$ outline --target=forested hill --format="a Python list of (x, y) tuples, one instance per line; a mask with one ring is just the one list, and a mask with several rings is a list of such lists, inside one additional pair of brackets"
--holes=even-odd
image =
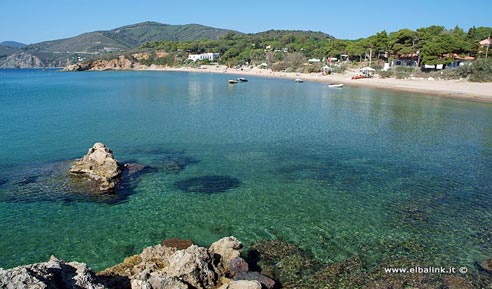
[[(274, 63), (279, 63), (288, 58), (289, 62), (298, 62), (305, 63), (308, 59), (341, 58), (359, 61), (370, 58), (388, 61), (402, 57), (412, 57), (418, 60), (419, 64), (445, 64), (453, 62), (456, 57), (480, 58), (490, 56), (479, 42), (490, 36), (492, 32), (492, 27), (473, 27), (466, 31), (458, 27), (447, 29), (442, 26), (421, 27), (417, 30), (403, 29), (393, 32), (382, 31), (366, 38), (352, 40), (336, 39), (329, 35), (320, 32), (272, 30), (253, 34), (241, 34), (230, 32), (218, 40), (182, 41), (181, 42), (169, 41), (149, 42), (141, 46), (142, 49), (157, 50), (173, 53), (184, 51), (190, 53), (214, 52), (221, 53), (221, 63), (229, 65), (240, 65), (247, 63), (269, 62), (275, 70)], [(281, 65), (278, 69), (282, 69)]]

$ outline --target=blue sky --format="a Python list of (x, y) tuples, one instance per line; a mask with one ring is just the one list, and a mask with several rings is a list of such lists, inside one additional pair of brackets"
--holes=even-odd
[(442, 25), (450, 29), (457, 25), (466, 29), (472, 26), (492, 26), (492, 1), (488, 0), (473, 1), (437, 0), (389, 1), (385, 0), (373, 1), (330, 1), (326, 0), (304, 1), (285, 0), (281, 1), (265, 0), (226, 1), (220, 0), (183, 1), (147, 0), (136, 1), (122, 0), (81, 0), (77, 1), (67, 0), (0, 0), (0, 41), (11, 40), (27, 43), (31, 43), (69, 37), (96, 30), (106, 30), (129, 24), (147, 21), (154, 21), (170, 24), (181, 24), (196, 23), (214, 27), (231, 29), (247, 33), (251, 33), (274, 29), (295, 29), (321, 31), (342, 39), (354, 39), (371, 35), (383, 30), (390, 32), (403, 28), (413, 29), (431, 25)]

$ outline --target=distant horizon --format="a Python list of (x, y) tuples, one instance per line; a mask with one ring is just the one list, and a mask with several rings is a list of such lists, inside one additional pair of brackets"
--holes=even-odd
[(246, 33), (255, 33), (271, 30), (290, 30), (319, 31), (333, 36), (338, 39), (353, 39), (365, 38), (384, 30), (391, 32), (406, 28), (414, 30), (421, 27), (437, 25), (451, 29), (458, 26), (466, 31), (472, 27), (492, 27), (492, 21), (488, 12), (492, 11), (492, 3), (484, 0), (468, 1), (466, 9), (459, 3), (444, 1), (434, 1), (430, 3), (423, 0), (412, 1), (412, 7), (387, 0), (380, 0), (377, 5), (368, 5), (366, 1), (353, 0), (349, 2), (333, 4), (315, 0), (301, 6), (297, 3), (274, 3), (256, 0), (249, 1), (247, 5), (231, 7), (230, 2), (222, 0), (214, 1), (213, 6), (208, 2), (189, 0), (184, 7), (182, 3), (163, 3), (157, 0), (149, 0), (143, 3), (127, 0), (116, 1), (112, 0), (105, 1), (83, 0), (76, 3), (61, 3), (55, 0), (48, 0), (41, 2), (33, 0), (23, 1), (2, 1), (0, 8), (4, 12), (0, 20), (0, 41), (14, 41), (26, 44), (30, 44), (73, 37), (88, 32), (114, 29), (123, 26), (149, 21), (173, 25), (196, 24)]

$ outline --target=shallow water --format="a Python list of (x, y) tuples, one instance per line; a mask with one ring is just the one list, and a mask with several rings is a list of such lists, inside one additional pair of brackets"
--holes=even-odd
[[(123, 72), (67, 73), (32, 70), (0, 70), (0, 268), (47, 260), (51, 254), (63, 259), (85, 262), (95, 269), (101, 269), (119, 262), (126, 256), (171, 237), (189, 238), (205, 246), (223, 236), (234, 235), (247, 244), (260, 239), (285, 239), (313, 252), (315, 256), (328, 262), (342, 261), (356, 255), (374, 266), (386, 259), (411, 258), (430, 266), (467, 266), (474, 270), (474, 262), (492, 255), (492, 105), (390, 91), (360, 88), (331, 89), (320, 83), (297, 84), (287, 80), (253, 78), (247, 83), (227, 85), (227, 75), (163, 72)], [(118, 161), (145, 164), (151, 169), (124, 185), (115, 196), (93, 196), (73, 189), (72, 182), (66, 173), (72, 159), (83, 156), (94, 142), (103, 142), (113, 150)]]

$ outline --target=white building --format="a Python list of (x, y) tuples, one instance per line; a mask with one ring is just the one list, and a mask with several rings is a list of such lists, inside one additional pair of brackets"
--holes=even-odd
[(220, 58), (220, 53), (204, 53), (200, 54), (189, 54), (188, 59), (189, 60), (191, 60), (195, 62), (198, 60), (203, 60), (208, 59), (206, 60), (212, 61), (215, 59)]

